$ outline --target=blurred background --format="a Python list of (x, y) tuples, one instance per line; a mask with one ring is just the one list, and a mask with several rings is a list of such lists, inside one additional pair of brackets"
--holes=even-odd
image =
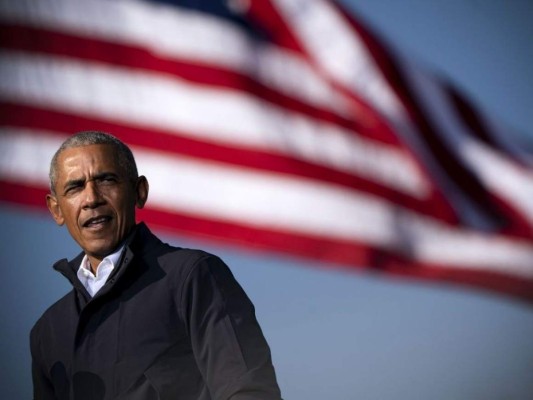
[[(162, 227), (154, 230), (167, 241), (178, 246), (202, 248), (221, 256), (230, 267), (256, 306), (257, 315), (272, 350), (273, 359), (284, 399), (298, 400), (405, 399), (484, 399), (533, 399), (533, 310), (527, 302), (498, 294), (446, 283), (397, 278), (393, 275), (374, 274), (368, 270), (341, 268), (335, 262), (310, 259), (277, 251), (266, 251), (211, 237), (192, 236)], [(520, 147), (533, 149), (530, 108), (533, 103), (532, 69), (533, 3), (526, 1), (424, 1), (342, 0), (344, 6), (410, 60), (453, 82), (487, 114), (499, 120)], [(8, 399), (32, 398), (28, 331), (45, 309), (69, 290), (69, 284), (50, 267), (59, 258), (76, 256), (79, 250), (64, 228), (58, 228), (40, 203), (42, 196), (26, 202), (4, 192), (0, 206), (0, 264), (3, 269), (0, 294), (2, 329), (0, 335), (2, 397)], [(5, 138), (12, 116), (8, 98), (13, 95), (9, 84), (0, 82), (2, 134)], [(13, 35), (17, 24), (9, 12), (11, 1), (0, 0), (2, 12), (0, 35)], [(12, 52), (2, 48), (1, 72), (10, 72)], [(42, 159), (34, 169), (38, 182), (49, 161)], [(51, 14), (60, 13), (61, 2), (50, 1)], [(38, 2), (22, 2), (30, 11)], [(0, 156), (6, 159), (8, 146), (0, 149)], [(164, 184), (159, 178), (149, 176), (150, 181)], [(7, 167), (3, 164), (2, 179), (6, 179)], [(80, 90), (91, 91), (90, 81)]]

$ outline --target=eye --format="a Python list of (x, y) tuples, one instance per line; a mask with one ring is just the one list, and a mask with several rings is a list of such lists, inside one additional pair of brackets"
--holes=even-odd
[(100, 185), (107, 186), (114, 185), (116, 182), (117, 184), (117, 178), (114, 176), (104, 176), (95, 181)]
[(80, 184), (71, 184), (65, 188), (65, 194), (70, 195), (74, 194), (81, 189), (82, 185)]

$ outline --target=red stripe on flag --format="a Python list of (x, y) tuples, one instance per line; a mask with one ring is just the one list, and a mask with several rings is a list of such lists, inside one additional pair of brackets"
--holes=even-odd
[(450, 268), (445, 265), (424, 263), (392, 252), (365, 245), (356, 241), (331, 240), (330, 238), (321, 236), (309, 236), (283, 231), (258, 228), (198, 217), (174, 212), (170, 213), (149, 208), (140, 212), (141, 219), (149, 222), (149, 224), (171, 232), (199, 237), (203, 239), (219, 241), (222, 236), (225, 241), (245, 248), (289, 253), (307, 259), (328, 261), (333, 263), (330, 267), (355, 269), (369, 269), (399, 276), (421, 278), (426, 280), (455, 283), (497, 291), (519, 297), (533, 303), (533, 280), (515, 278), (508, 275), (480, 270)]
[[(533, 284), (531, 280), (515, 278), (507, 275), (475, 270), (452, 268), (441, 265), (420, 263), (393, 253), (361, 244), (355, 241), (332, 240), (327, 237), (303, 235), (289, 232), (251, 227), (214, 219), (208, 219), (176, 212), (168, 212), (148, 207), (138, 212), (138, 219), (144, 221), (162, 233), (177, 234), (218, 242), (222, 236), (225, 241), (241, 247), (252, 249), (285, 252), (305, 258), (332, 262), (326, 266), (337, 268), (366, 269), (369, 265), (373, 270), (401, 277), (412, 277), (435, 281), (444, 281), (493, 290), (515, 296), (533, 303)], [(48, 192), (47, 188), (27, 186), (0, 180), (0, 201), (7, 201), (45, 209), (45, 197)]]
[(48, 188), (26, 185), (10, 182), (0, 179), (0, 201), (37, 207), (46, 207), (46, 196), (49, 192)]
[(254, 23), (254, 26), (259, 28), (263, 34), (270, 41), (281, 47), (292, 50), (298, 53), (306, 53), (294, 34), (290, 26), (288, 26), (272, 4), (270, 0), (263, 0), (261, 1), (253, 1), (249, 2), (249, 6), (242, 9), (242, 13), (247, 15), (248, 19)]

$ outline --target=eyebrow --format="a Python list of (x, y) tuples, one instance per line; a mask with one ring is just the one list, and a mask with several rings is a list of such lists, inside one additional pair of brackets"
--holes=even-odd
[[(84, 178), (80, 178), (78, 179), (73, 179), (66, 182), (65, 183), (63, 189), (65, 190), (72, 187), (82, 186), (86, 181), (86, 179)], [(119, 177), (116, 173), (110, 172), (103, 172), (95, 175), (90, 179), (93, 180), (99, 180), (111, 177), (116, 178), (118, 179)]]
[(103, 172), (95, 175), (94, 174), (93, 180), (97, 180), (111, 177), (119, 179), (119, 175), (113, 172)]

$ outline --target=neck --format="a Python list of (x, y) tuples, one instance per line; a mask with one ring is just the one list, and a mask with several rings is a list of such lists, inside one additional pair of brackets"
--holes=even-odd
[(96, 274), (97, 269), (103, 259), (104, 258), (95, 257), (88, 255), (87, 254), (87, 258), (89, 262), (90, 270), (94, 273), (92, 274)]

